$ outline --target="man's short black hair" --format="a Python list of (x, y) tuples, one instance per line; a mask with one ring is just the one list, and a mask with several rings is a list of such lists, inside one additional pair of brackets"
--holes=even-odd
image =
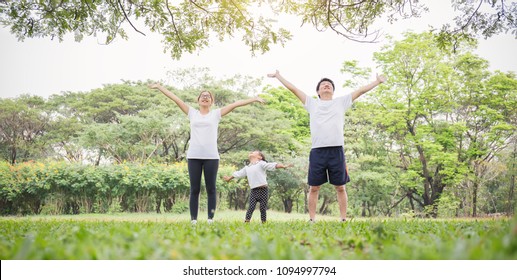
[(322, 78), (318, 83), (317, 86), (316, 91), (319, 91), (320, 85), (321, 83), (326, 81), (331, 83), (334, 91), (335, 89), (334, 82), (330, 79), (326, 78)]

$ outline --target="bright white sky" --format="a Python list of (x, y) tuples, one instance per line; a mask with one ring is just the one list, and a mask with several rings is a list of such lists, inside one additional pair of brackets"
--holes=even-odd
[[(87, 91), (124, 80), (134, 81), (151, 79), (160, 80), (165, 84), (171, 83), (166, 72), (177, 69), (195, 67), (208, 67), (214, 77), (228, 78), (238, 74), (259, 78), (263, 78), (264, 84), (281, 85), (278, 81), (265, 76), (277, 69), (290, 81), (308, 94), (315, 94), (315, 85), (320, 78), (325, 77), (332, 78), (337, 86), (336, 94), (350, 89), (340, 89), (345, 79), (340, 72), (342, 64), (345, 60), (358, 60), (360, 66), (373, 68), (372, 79), (374, 79), (376, 67), (373, 63), (373, 53), (379, 50), (387, 41), (375, 44), (355, 43), (329, 31), (323, 33), (315, 31), (312, 26), (299, 27), (299, 22), (283, 22), (292, 28), (293, 39), (284, 46), (273, 46), (269, 52), (252, 57), (247, 46), (240, 42), (240, 38), (220, 42), (215, 39), (209, 47), (194, 54), (184, 54), (179, 61), (173, 60), (168, 53), (164, 53), (160, 36), (149, 33), (145, 37), (128, 28), (126, 30), (129, 36), (128, 40), (118, 39), (110, 45), (100, 45), (97, 38), (85, 38), (82, 42), (76, 43), (71, 35), (63, 42), (53, 41), (48, 38), (38, 39), (30, 39), (20, 42), (10, 33), (8, 28), (0, 27), (0, 98), (14, 97), (24, 94), (38, 95), (45, 97), (67, 91)], [(490, 62), (490, 70), (512, 71), (517, 72), (517, 40), (512, 35), (507, 34), (480, 41), (477, 53)], [(428, 30), (429, 25), (440, 26), (444, 21), (454, 18), (448, 1), (426, 1), (443, 3), (442, 4), (430, 3), (430, 11), (420, 18), (401, 22), (394, 25), (385, 24), (382, 31), (399, 39), (403, 31), (411, 30), (417, 32)]]

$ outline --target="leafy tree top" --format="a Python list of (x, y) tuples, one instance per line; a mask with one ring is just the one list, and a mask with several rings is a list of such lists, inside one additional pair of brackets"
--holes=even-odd
[[(319, 31), (331, 30), (351, 40), (363, 42), (376, 42), (381, 32), (371, 27), (378, 20), (392, 22), (402, 19), (417, 17), (429, 10), (420, 0), (372, 1), (334, 0), (311, 0), (307, 1), (291, 0), (246, 0), (242, 1), (230, 0), (168, 0), (162, 1), (138, 0), (49, 0), (45, 1), (27, 0), (0, 0), (0, 24), (9, 28), (20, 40), (37, 37), (48, 37), (63, 40), (66, 34), (73, 33), (77, 42), (85, 36), (105, 37), (104, 41), (107, 45), (117, 37), (128, 38), (127, 27), (144, 36), (147, 32), (156, 32), (163, 36), (164, 51), (168, 51), (174, 59), (179, 59), (184, 52), (190, 53), (208, 46), (212, 37), (222, 40), (228, 37), (240, 36), (243, 43), (249, 47), (252, 53), (269, 51), (271, 44), (283, 44), (291, 38), (291, 33), (276, 20), (280, 14), (290, 15), (300, 19), (301, 24), (309, 24)], [(452, 7), (459, 12), (454, 26), (447, 24), (441, 27), (439, 40), (443, 46), (451, 45), (455, 47), (460, 39), (472, 39), (481, 34), (486, 38), (496, 34), (510, 32), (517, 35), (517, 3), (513, 1), (483, 0), (475, 1), (451, 0)]]

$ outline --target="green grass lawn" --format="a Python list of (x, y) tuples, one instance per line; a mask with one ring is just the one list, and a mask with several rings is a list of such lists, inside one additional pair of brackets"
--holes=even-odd
[(135, 259), (256, 260), (357, 259), (404, 260), (413, 259), (422, 260), (445, 259), (504, 259), (517, 260), (517, 229), (515, 220), (502, 218), (496, 219), (402, 219), (387, 218), (353, 219), (345, 223), (339, 223), (337, 217), (318, 217), (319, 221), (313, 224), (308, 223), (308, 215), (268, 212), (268, 223), (261, 224), (258, 210), (254, 214), (252, 222), (248, 224), (243, 223), (244, 211), (218, 211), (213, 225), (201, 219), (195, 227), (191, 225), (187, 214), (99, 214), (64, 216), (0, 217), (0, 259), (55, 259), (59, 260), (78, 259), (114, 259), (131, 260)]

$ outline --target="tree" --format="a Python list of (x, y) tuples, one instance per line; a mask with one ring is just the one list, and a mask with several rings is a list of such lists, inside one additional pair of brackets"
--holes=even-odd
[(374, 121), (374, 116), (376, 111), (381, 110), (370, 101), (366, 101), (368, 95), (365, 95), (360, 102), (357, 102), (352, 110), (348, 111), (345, 120), (345, 149), (347, 157), (347, 165), (351, 179), (351, 181), (348, 185), (349, 203), (351, 209), (357, 208), (361, 208), (361, 216), (374, 216), (381, 214), (388, 216), (392, 214), (394, 208), (407, 198), (407, 193), (399, 184), (400, 169), (393, 165), (393, 157), (398, 157), (387, 143), (390, 143), (389, 137), (383, 130), (378, 130)]
[(10, 26), (12, 32), (20, 39), (36, 37), (48, 37), (63, 40), (65, 34), (74, 33), (76, 41), (81, 41), (84, 36), (103, 36), (107, 45), (117, 37), (128, 38), (124, 24), (128, 24), (135, 32), (145, 35), (141, 30), (143, 24), (151, 32), (157, 32), (163, 36), (164, 49), (170, 51), (173, 58), (179, 58), (184, 51), (191, 53), (201, 48), (208, 46), (211, 35), (221, 40), (228, 36), (241, 35), (243, 43), (250, 47), (252, 52), (269, 50), (270, 44), (283, 43), (291, 37), (286, 30), (281, 28), (274, 30), (271, 18), (266, 18), (253, 14), (251, 10), (262, 1), (146, 1), (119, 0), (101, 1), (90, 0), (86, 1), (71, 0), (59, 1), (43, 1), (24, 0), (20, 1), (0, 1), (0, 23), (5, 26)]
[(267, 87), (263, 96), (264, 100), (266, 100), (268, 108), (272, 108), (282, 113), (282, 119), (292, 121), (294, 123), (289, 131), (285, 131), (282, 133), (288, 133), (290, 137), (295, 139), (299, 142), (303, 143), (310, 139), (310, 133), (309, 116), (298, 98), (291, 92), (283, 87), (275, 88)]
[(79, 141), (79, 135), (83, 132), (85, 123), (76, 113), (78, 112), (69, 104), (76, 104), (83, 96), (78, 93), (72, 93), (69, 92), (58, 95), (52, 95), (47, 102), (48, 106), (49, 114), (53, 116), (53, 120), (45, 137), (48, 139), (48, 143), (55, 149), (57, 153), (66, 159), (71, 162), (80, 162), (85, 159), (84, 150)]
[(459, 57), (455, 65), (458, 81), (458, 91), (454, 96), (457, 100), (459, 107), (453, 117), (456, 123), (463, 127), (464, 132), (459, 136), (460, 150), (459, 160), (466, 163), (473, 175), (472, 179), (467, 181), (472, 187), (472, 216), (477, 216), (478, 205), (477, 201), (480, 187), (495, 179), (500, 172), (495, 171), (493, 162), (502, 151), (511, 144), (511, 139), (514, 135), (517, 114), (514, 109), (517, 105), (517, 81), (514, 74), (504, 74), (499, 72), (492, 75), (487, 71), (488, 61), (468, 53)]
[(285, 170), (278, 170), (268, 173), (268, 184), (270, 188), (270, 196), (275, 196), (275, 199), (279, 199), (285, 213), (291, 213), (295, 205), (299, 203), (301, 194), (307, 186), (306, 181), (306, 158), (290, 158), (288, 159), (279, 159), (278, 161), (286, 164), (289, 163), (295, 164), (293, 168)]
[(455, 195), (466, 198), (464, 189), (459, 189), (462, 185), (472, 192), (472, 215), (476, 216), (478, 190), (502, 174), (504, 167), (498, 163), (493, 162), (510, 143), (515, 134), (515, 83), (514, 74), (492, 73), (487, 72), (488, 62), (470, 53), (471, 49), (465, 45), (453, 52), (440, 49), (434, 35), (407, 33), (405, 39), (385, 48), (383, 52), (373, 55), (390, 77), (390, 87), (381, 89), (373, 94), (379, 109), (374, 119), (383, 132), (388, 133), (391, 143), (385, 143), (397, 149), (400, 156), (397, 165), (402, 169), (401, 184), (407, 191), (411, 204), (416, 201), (430, 216), (436, 216), (440, 200), (445, 188), (458, 188)]
[(11, 164), (15, 164), (20, 160), (26, 160), (38, 158), (43, 156), (46, 149), (46, 145), (42, 140), (43, 135), (47, 132), (50, 121), (50, 117), (45, 108), (46, 102), (42, 97), (23, 95), (15, 99), (0, 99), (0, 146), (2, 149), (3, 158), (7, 159)]
[[(319, 32), (329, 29), (350, 40), (365, 42), (375, 42), (379, 37), (380, 32), (372, 27), (376, 21), (381, 20), (389, 23), (402, 19), (417, 17), (422, 13), (427, 12), (427, 7), (418, 0), (372, 1), (332, 0), (324, 0), (298, 1), (294, 0), (270, 1), (254, 0), (239, 1), (223, 0), (196, 1), (190, 0), (168, 1), (133, 0), (85, 1), (74, 0), (50, 1), (22, 0), (18, 1), (2, 0), (0, 4), (0, 23), (4, 26), (9, 26), (12, 32), (20, 39), (38, 37), (48, 37), (62, 40), (67, 33), (74, 33), (76, 41), (81, 41), (84, 36), (103, 36), (107, 45), (117, 37), (128, 38), (125, 27), (145, 36), (143, 24), (150, 32), (156, 32), (163, 36), (164, 50), (170, 52), (172, 57), (177, 59), (185, 52), (190, 53), (210, 45), (211, 35), (222, 41), (227, 37), (240, 36), (244, 44), (250, 47), (252, 53), (268, 51), (271, 44), (283, 44), (292, 37), (290, 33), (277, 22), (276, 18), (281, 14), (292, 15), (300, 19), (302, 24), (312, 24)], [(452, 44), (454, 47), (462, 39), (468, 38), (472, 39), (479, 35), (486, 37), (505, 32), (511, 32), (517, 35), (516, 15), (517, 11), (517, 3), (512, 1), (482, 0), (475, 1), (451, 0), (451, 4), (460, 14), (456, 19), (456, 26), (444, 25), (440, 30), (440, 41), (442, 45)]]
[(474, 1), (456, 0), (451, 0), (452, 6), (456, 11), (460, 11), (459, 15), (455, 17), (455, 27), (445, 23), (440, 29), (437, 40), (441, 46), (452, 46), (455, 50), (463, 40), (474, 41), (479, 35), (486, 39), (496, 34), (512, 32), (517, 38), (517, 2), (513, 1), (483, 0)]
[(465, 171), (465, 165), (458, 164), (455, 138), (458, 128), (450, 122), (450, 116), (456, 106), (453, 97), (455, 92), (452, 86), (454, 74), (450, 65), (451, 54), (439, 49), (433, 36), (427, 33), (421, 34), (407, 33), (405, 39), (385, 48), (383, 52), (374, 54), (375, 59), (382, 65), (384, 73), (389, 73), (390, 79), (390, 88), (385, 87), (373, 94), (377, 96), (380, 110), (375, 118), (378, 126), (389, 134), (393, 145), (399, 150), (400, 158), (400, 166), (405, 172), (405, 176), (411, 175), (407, 180), (406, 188), (411, 197), (415, 201), (432, 216), (437, 216), (437, 203), (445, 187), (452, 186), (460, 182)]

